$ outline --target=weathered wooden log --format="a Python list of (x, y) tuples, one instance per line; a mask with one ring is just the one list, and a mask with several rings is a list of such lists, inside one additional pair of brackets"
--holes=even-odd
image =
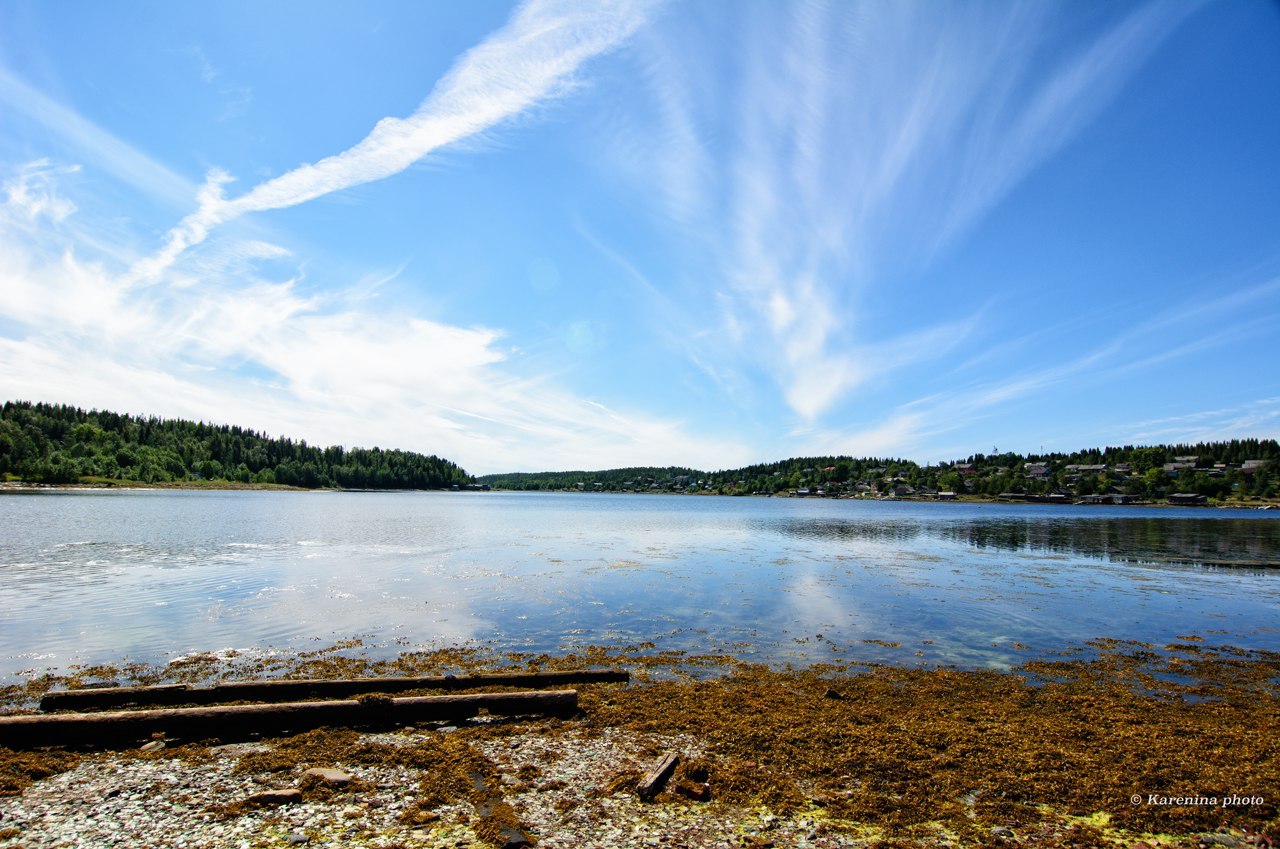
[(639, 782), (636, 788), (637, 795), (644, 801), (649, 801), (660, 792), (665, 784), (672, 774), (678, 762), (679, 756), (675, 753), (669, 753)]
[(300, 731), (327, 726), (388, 726), (427, 721), (455, 721), (475, 716), (482, 711), (504, 716), (531, 715), (569, 716), (577, 711), (577, 692), (572, 690), (545, 691), (264, 704), (83, 713), (8, 716), (0, 717), (0, 745), (14, 750), (56, 745), (135, 745), (157, 733), (181, 740), (219, 739), (225, 741), (250, 739), (256, 736)]
[(570, 684), (628, 682), (630, 674), (624, 669), (526, 673), (521, 672), (450, 676), (342, 679), (283, 679), (221, 683), (204, 687), (176, 684), (150, 686), (95, 688), (49, 691), (41, 698), (40, 707), (42, 711), (115, 708), (130, 705), (203, 705), (239, 701), (297, 701), (317, 698), (338, 699), (369, 693), (396, 693), (419, 689), (459, 690), (496, 686), (509, 686), (529, 689)]

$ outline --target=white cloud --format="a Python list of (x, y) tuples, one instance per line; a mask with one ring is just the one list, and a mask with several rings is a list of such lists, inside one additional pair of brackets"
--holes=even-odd
[[(864, 318), (865, 305), (875, 290), (925, 265), (935, 253), (969, 230), (1031, 172), (1082, 132), (1115, 98), (1142, 63), (1198, 5), (1147, 4), (1070, 53), (1048, 54), (1060, 9), (1047, 4), (794, 4), (745, 6), (731, 32), (716, 21), (661, 21), (639, 42), (653, 96), (647, 119), (658, 127), (647, 136), (624, 130), (617, 157), (671, 219), (704, 235), (699, 250), (714, 257), (722, 326), (739, 344), (721, 359), (768, 371), (793, 412), (814, 422), (867, 383), (930, 355), (909, 337), (927, 337), (934, 341), (933, 357), (945, 353), (947, 335), (973, 326), (973, 317), (944, 326), (877, 329)], [(728, 74), (690, 73), (698, 55), (730, 37), (738, 65)]]
[(1122, 434), (1115, 440), (1126, 444), (1179, 443), (1193, 443), (1254, 437), (1268, 439), (1273, 438), (1280, 427), (1280, 397), (1271, 397), (1236, 406), (1194, 412), (1178, 416), (1127, 424), (1116, 429), (1116, 434)]
[[(323, 294), (308, 291), (301, 278), (281, 282), (263, 278), (258, 262), (286, 257), (284, 249), (261, 241), (221, 238), (176, 260), (159, 285), (133, 286), (128, 272), (80, 256), (74, 228), (17, 229), (9, 214), (0, 219), (0, 313), (9, 325), (0, 337), (0, 395), (244, 425), (321, 444), (377, 445), (435, 453), (456, 461), (472, 472), (671, 463), (740, 465), (753, 458), (730, 440), (693, 436), (683, 422), (612, 408), (522, 373), (521, 362), (509, 356), (500, 330), (481, 327), (458, 327), (411, 314), (378, 312), (366, 278)], [(60, 170), (42, 165), (49, 197), (61, 197), (53, 176)], [(28, 210), (28, 199), (13, 208)], [(201, 285), (181, 285), (194, 277)]]
[(434, 151), (492, 128), (556, 97), (573, 86), (574, 74), (585, 61), (617, 48), (642, 24), (652, 3), (647, 0), (617, 0), (607, 3), (572, 0), (530, 0), (518, 9), (506, 26), (461, 57), (411, 117), (403, 119), (388, 117), (378, 122), (366, 138), (349, 149), (267, 181), (228, 201), (222, 190), (231, 178), (219, 170), (211, 172), (199, 196), (197, 210), (172, 229), (163, 250), (139, 264), (134, 273), (141, 280), (153, 279), (171, 265), (185, 250), (203, 241), (212, 229), (244, 214), (293, 206), (340, 190), (393, 176)]
[(3, 213), (7, 218), (21, 220), (33, 225), (41, 218), (46, 218), (55, 223), (60, 223), (75, 211), (75, 204), (58, 194), (53, 187), (53, 177), (78, 172), (79, 166), (53, 168), (47, 159), (24, 164), (15, 177), (3, 185), (4, 198)]
[[(1203, 4), (1195, 1), (1171, 5), (1154, 3), (1137, 7), (1120, 23), (1054, 68), (1046, 81), (1023, 100), (1012, 96), (985, 101), (976, 91), (967, 93), (978, 111), (978, 131), (971, 134), (951, 206), (938, 234), (937, 245), (943, 246), (967, 230), (1035, 168), (1091, 124), (1167, 36)], [(1030, 53), (1019, 51), (1013, 56), (1019, 70), (1025, 71), (1036, 58)], [(995, 65), (984, 82), (1000, 85), (996, 75), (1007, 75), (1009, 68)], [(933, 154), (940, 157), (952, 152), (939, 150)], [(1052, 26), (1052, 20), (1040, 24)]]
[[(940, 436), (970, 429), (989, 429), (1004, 416), (1028, 404), (1049, 404), (1061, 411), (1062, 398), (1076, 399), (1109, 386), (1102, 396), (1119, 399), (1097, 409), (1097, 420), (1083, 419), (1077, 445), (1057, 445), (1059, 449), (1081, 447), (1104, 439), (1110, 444), (1207, 441), (1248, 436), (1273, 437), (1280, 415), (1277, 399), (1267, 398), (1248, 404), (1114, 427), (1109, 423), (1124, 412), (1123, 388), (1141, 374), (1169, 361), (1190, 361), (1194, 356), (1268, 337), (1280, 321), (1280, 280), (1272, 278), (1219, 295), (1197, 295), (1172, 304), (1149, 319), (1133, 324), (1053, 365), (1003, 373), (997, 378), (962, 379), (980, 360), (951, 372), (946, 389), (896, 406), (877, 421), (863, 422), (847, 431), (810, 427), (793, 434), (803, 447), (797, 450), (815, 452), (877, 453), (872, 448), (916, 458), (961, 456), (973, 449), (938, 442)], [(1047, 327), (1036, 345), (1055, 345), (1062, 328)], [(1005, 359), (1017, 361), (1019, 353), (1017, 346), (1002, 352)], [(1073, 319), (1063, 325), (1074, 333)], [(928, 347), (928, 339), (920, 338), (918, 344)]]
[[(364, 141), (347, 151), (293, 171), (228, 200), (229, 175), (213, 169), (196, 195), (197, 209), (171, 230), (163, 248), (120, 271), (80, 256), (86, 245), (76, 232), (0, 230), (0, 314), (23, 329), (0, 341), (0, 386), (6, 395), (157, 414), (232, 422), (322, 442), (351, 444), (356, 441), (435, 452), (482, 472), (527, 467), (534, 457), (547, 468), (674, 462), (746, 463), (746, 450), (728, 441), (694, 438), (679, 422), (619, 411), (524, 375), (507, 353), (498, 329), (453, 326), (411, 315), (376, 312), (367, 298), (368, 280), (322, 295), (307, 292), (301, 277), (281, 282), (261, 276), (260, 261), (285, 259), (289, 252), (269, 242), (226, 235), (193, 252), (215, 229), (244, 213), (299, 204), (333, 191), (393, 175), (439, 147), (484, 131), (566, 92), (582, 62), (616, 47), (644, 21), (650, 2), (588, 3), (534, 0), (521, 6), (504, 28), (463, 56), (412, 117), (382, 120)], [(85, 136), (85, 153), (117, 174), (170, 194), (176, 184), (162, 168), (69, 111), (5, 76), (0, 79), (31, 111), (68, 137)], [(8, 186), (7, 216), (64, 220), (75, 207), (53, 191), (54, 171), (43, 165)]]
[(188, 205), (195, 189), (191, 183), (115, 136), (106, 132), (70, 109), (35, 90), (0, 67), (0, 102), (25, 118), (43, 125), (76, 151), (76, 157), (103, 169), (129, 185), (179, 208)]
[(795, 434), (799, 439), (793, 450), (795, 454), (803, 456), (847, 455), (854, 457), (915, 457), (924, 446), (923, 440), (932, 434), (931, 424), (925, 415), (911, 411), (896, 411), (882, 421), (866, 426), (846, 430), (820, 429)]

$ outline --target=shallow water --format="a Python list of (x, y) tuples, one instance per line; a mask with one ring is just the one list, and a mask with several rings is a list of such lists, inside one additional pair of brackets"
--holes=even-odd
[(659, 650), (723, 651), (776, 664), (858, 660), (1001, 667), (1101, 636), (1163, 644), (1193, 633), (1211, 642), (1280, 651), (1280, 518), (1256, 511), (904, 503), (608, 494), (57, 491), (0, 495), (0, 674), (125, 659), (159, 662), (193, 650), (304, 650), (359, 636), (374, 655), (474, 641), (501, 649), (553, 652), (591, 644), (656, 643)]

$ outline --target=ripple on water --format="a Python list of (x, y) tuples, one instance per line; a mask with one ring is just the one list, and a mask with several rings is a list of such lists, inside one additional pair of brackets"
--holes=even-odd
[(733, 644), (741, 654), (773, 662), (854, 658), (983, 666), (1025, 659), (1014, 644), (1042, 650), (1101, 635), (1157, 641), (1211, 622), (1247, 646), (1280, 649), (1273, 616), (1280, 605), (1280, 571), (1167, 565), (1176, 559), (1240, 556), (1256, 562), (1280, 560), (1280, 520), (1242, 522), (1183, 514), (1154, 516), (993, 506), (979, 513), (944, 505), (885, 505), (757, 499), (696, 499), (656, 496), (576, 499), (509, 496), (462, 500), (428, 493), (309, 499), (286, 493), (249, 493), (245, 496), (149, 493), (146, 498), (117, 494), (109, 503), (91, 496), (4, 499), (0, 509), (22, 512), (22, 522), (0, 514), (0, 524), (22, 529), (0, 541), (0, 650), (11, 670), (25, 657), (169, 657), (176, 650), (222, 645), (290, 647), (360, 633), (391, 635), (413, 646), (471, 639), (549, 647), (626, 640), (691, 651)]

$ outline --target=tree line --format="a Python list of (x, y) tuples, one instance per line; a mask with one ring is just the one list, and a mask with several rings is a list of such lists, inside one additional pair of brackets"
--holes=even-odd
[(274, 484), (308, 488), (381, 489), (438, 489), (468, 483), (472, 479), (458, 465), (436, 456), (396, 450), (311, 446), (304, 440), (268, 436), (243, 427), (139, 416), (60, 405), (14, 401), (5, 403), (0, 414), (0, 479), (54, 484), (122, 482), (155, 483), (209, 481), (250, 484)]
[(1025, 455), (1014, 452), (972, 455), (957, 461), (926, 465), (898, 458), (831, 456), (802, 457), (714, 472), (678, 467), (629, 468), (592, 472), (578, 471), (486, 475), (477, 479), (499, 490), (651, 491), (705, 492), (728, 495), (775, 494), (806, 490), (827, 495), (925, 495), (944, 491), (975, 496), (1067, 494), (1074, 497), (1113, 493), (1155, 500), (1173, 493), (1193, 493), (1216, 499), (1276, 498), (1280, 493), (1280, 447), (1275, 440), (1243, 439), (1191, 444), (1110, 447)]
[(977, 496), (1118, 493), (1145, 498), (1161, 498), (1173, 493), (1195, 493), (1216, 499), (1276, 498), (1280, 493), (1280, 447), (1275, 440), (1246, 439), (1190, 444), (1093, 448), (1068, 453), (1024, 454), (1013, 452), (977, 454), (953, 462), (925, 465), (898, 458), (831, 456), (802, 457), (712, 472), (685, 467), (631, 467), (608, 470), (497, 474), (473, 478), (454, 463), (438, 457), (397, 450), (313, 446), (284, 437), (273, 438), (243, 427), (140, 416), (51, 404), (10, 401), (0, 411), (0, 479), (54, 484), (124, 482), (155, 483), (204, 481), (354, 489), (438, 489), (478, 481), (496, 489), (637, 492), (668, 491), (747, 495), (821, 490), (824, 495), (924, 495), (944, 491)]

